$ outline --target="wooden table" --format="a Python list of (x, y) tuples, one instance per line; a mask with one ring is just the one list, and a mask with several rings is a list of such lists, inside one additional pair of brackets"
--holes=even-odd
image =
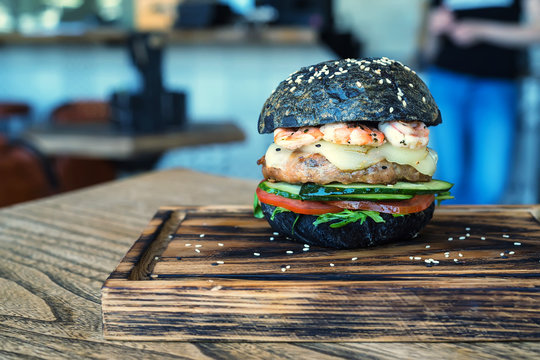
[(245, 136), (238, 126), (230, 122), (221, 122), (219, 123), (198, 123), (188, 124), (185, 129), (167, 131), (163, 133), (132, 135), (116, 131), (106, 124), (49, 125), (32, 128), (25, 133), (25, 138), (44, 154), (50, 156), (63, 155), (114, 160), (130, 160), (137, 157), (158, 155), (171, 148), (217, 143), (224, 143), (244, 140)]
[(175, 170), (147, 174), (83, 190), (0, 210), (0, 343), (0, 358), (14, 359), (23, 357), (42, 358), (157, 358), (174, 357), (186, 359), (239, 358), (327, 359), (334, 358), (428, 358), (461, 359), (538, 358), (540, 354), (540, 342), (433, 343), (246, 343), (224, 342), (133, 342), (107, 341), (103, 339), (101, 321), (100, 288), (160, 205), (251, 204), (255, 182), (218, 177), (184, 170)]

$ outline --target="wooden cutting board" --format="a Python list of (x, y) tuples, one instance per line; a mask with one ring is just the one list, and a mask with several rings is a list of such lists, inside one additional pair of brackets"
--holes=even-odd
[(312, 247), (288, 241), (272, 231), (266, 221), (253, 218), (249, 207), (224, 206), (218, 207), (162, 207), (101, 289), (104, 333), (106, 339), (149, 340), (313, 341), (461, 341), (540, 340), (540, 206), (506, 207), (438, 207), (432, 221), (418, 237), (410, 241), (368, 249), (336, 250)]

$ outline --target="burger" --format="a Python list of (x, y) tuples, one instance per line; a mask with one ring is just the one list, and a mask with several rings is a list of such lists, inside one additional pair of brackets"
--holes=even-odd
[(275, 139), (259, 162), (264, 178), (257, 187), (255, 197), (255, 216), (266, 218), (273, 230), (298, 242), (334, 248), (357, 248), (410, 239), (416, 236), (432, 217), (436, 201), (450, 198), (451, 183), (432, 179), (437, 164), (437, 154), (428, 147), (429, 127), (440, 124), (442, 120), (440, 112), (426, 85), (413, 70), (397, 61), (383, 57), (329, 61), (301, 68), (279, 84), (264, 104), (258, 122), (258, 131), (262, 134), (273, 133)]

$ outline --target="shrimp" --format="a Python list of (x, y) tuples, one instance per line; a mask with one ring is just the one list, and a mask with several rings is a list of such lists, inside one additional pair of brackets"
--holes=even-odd
[(422, 148), (427, 146), (429, 139), (429, 130), (423, 122), (419, 121), (410, 122), (396, 121), (388, 122), (379, 123), (379, 130), (383, 132), (389, 142), (393, 145), (399, 147), (403, 147), (413, 149)]
[(355, 123), (332, 123), (321, 126), (320, 130), (324, 135), (323, 139), (337, 144), (358, 145), (379, 146), (383, 144), (385, 137), (383, 133), (377, 130), (361, 124)]
[(305, 145), (308, 145), (316, 142), (323, 138), (323, 133), (316, 127), (302, 127), (298, 128), (276, 128), (274, 131), (274, 142), (278, 145), (286, 148), (291, 150), (295, 150)]

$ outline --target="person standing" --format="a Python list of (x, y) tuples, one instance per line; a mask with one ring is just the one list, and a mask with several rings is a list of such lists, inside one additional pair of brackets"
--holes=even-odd
[(519, 96), (519, 78), (527, 73), (525, 50), (527, 46), (540, 41), (540, 0), (434, 0), (428, 16), (428, 35), (424, 55), (432, 65), (428, 72), (428, 80), (431, 91), (441, 111), (444, 122), (432, 131), (432, 146), (440, 153), (437, 176), (456, 183), (452, 192), (455, 197), (454, 203), (483, 204), (499, 203), (508, 183), (516, 142), (516, 133)]

